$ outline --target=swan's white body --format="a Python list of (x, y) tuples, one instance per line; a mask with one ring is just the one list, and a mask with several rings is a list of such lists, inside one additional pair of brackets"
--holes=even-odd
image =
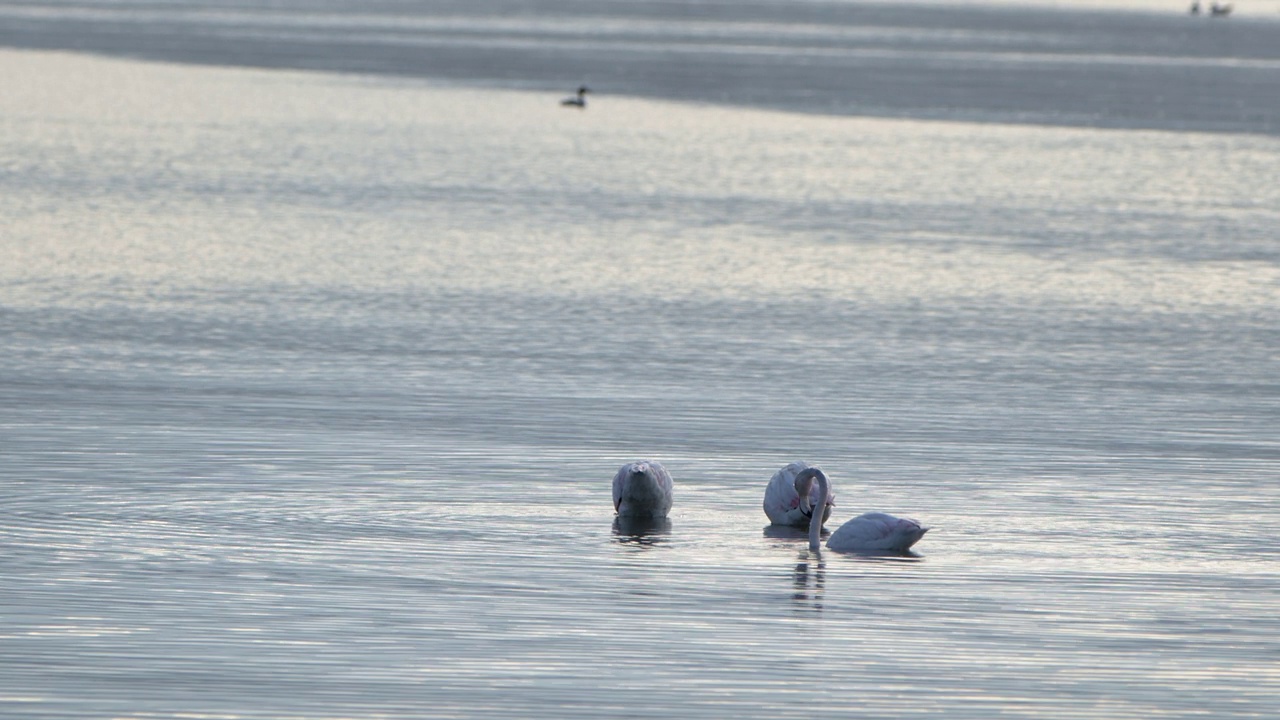
[[(905, 552), (923, 537), (928, 530), (913, 519), (896, 517), (882, 513), (867, 513), (848, 521), (830, 535), (827, 542), (827, 548), (839, 552)], [(796, 476), (795, 483), (798, 492), (802, 497), (808, 494), (815, 479), (820, 489), (819, 496), (829, 491), (829, 481), (820, 469), (810, 467), (803, 470)], [(822, 523), (817, 513), (813, 513), (809, 529), (810, 549), (815, 552), (820, 549), (820, 536)]]
[(612, 495), (615, 509), (620, 517), (639, 518), (666, 518), (673, 503), (673, 482), (669, 473), (660, 463), (642, 460), (623, 465), (612, 480)]
[(585, 108), (587, 103), (584, 95), (590, 92), (589, 88), (582, 86), (577, 91), (576, 95), (566, 98), (561, 101), (562, 106)]
[(773, 524), (778, 525), (805, 528), (809, 527), (812, 507), (824, 507), (822, 518), (823, 523), (829, 518), (835, 502), (834, 492), (829, 489), (826, 502), (822, 504), (817, 483), (810, 483), (811, 489), (807, 503), (802, 503), (795, 482), (797, 475), (804, 470), (811, 467), (807, 462), (792, 462), (774, 473), (766, 488), (763, 504), (764, 512)]
[(827, 546), (830, 550), (849, 552), (867, 552), (871, 551), (898, 552), (906, 551), (922, 538), (929, 529), (921, 526), (919, 522), (909, 518), (900, 518), (880, 512), (869, 512), (848, 521), (829, 536)]

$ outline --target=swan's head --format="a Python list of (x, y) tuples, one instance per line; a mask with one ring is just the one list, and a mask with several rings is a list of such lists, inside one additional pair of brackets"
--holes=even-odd
[(589, 88), (584, 85), (579, 87), (576, 93), (580, 96), (587, 94), (591, 92)]
[[(806, 467), (795, 476), (794, 485), (799, 498), (801, 512), (810, 517), (813, 513), (813, 503), (811, 497), (814, 482), (820, 476), (823, 482), (821, 484), (826, 486), (827, 490), (826, 506), (834, 506), (834, 499), (830, 492), (830, 484), (822, 470), (816, 467)], [(825, 517), (827, 511), (824, 506), (823, 511)]]
[(797, 474), (794, 483), (801, 500), (801, 508), (810, 519), (809, 526), (809, 541), (810, 551), (815, 553), (820, 552), (820, 533), (826, 514), (826, 506), (822, 507), (815, 512), (810, 499), (810, 493), (814, 480), (818, 482), (820, 495), (825, 503), (830, 503), (830, 484), (823, 471), (815, 467), (807, 467)]

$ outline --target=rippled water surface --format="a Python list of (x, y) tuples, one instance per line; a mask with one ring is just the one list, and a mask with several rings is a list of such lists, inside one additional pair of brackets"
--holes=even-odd
[[(413, 80), (160, 65), (4, 50), (0, 119), (0, 569), (0, 715), (17, 718), (818, 717), (1267, 717), (1280, 713), (1280, 532), (1278, 343), (1280, 320), (1280, 139), (1266, 135), (1104, 130), (807, 116), (600, 96), (586, 112), (562, 110), (551, 94), (445, 87)], [(838, 522), (871, 508), (915, 516), (934, 528), (908, 558), (809, 554), (802, 538), (766, 530), (760, 500), (771, 472), (796, 458), (822, 464), (836, 484)], [(662, 461), (677, 479), (671, 525), (648, 534), (614, 526), (608, 483), (620, 463), (643, 456)]]
[(1243, 132), (1280, 135), (1280, 0), (1243, 0), (1227, 19), (1196, 15), (1186, 12), (1191, 0), (689, 0), (285, 0), (232, 3), (220, 0), (0, 0), (0, 45), (209, 64), (384, 74), (558, 92), (586, 83), (598, 93), (843, 115), (1122, 128)]

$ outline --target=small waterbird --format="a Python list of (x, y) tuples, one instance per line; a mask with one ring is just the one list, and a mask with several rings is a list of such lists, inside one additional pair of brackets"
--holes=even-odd
[(574, 96), (567, 97), (561, 101), (561, 105), (565, 106), (582, 108), (586, 108), (586, 100), (585, 95), (591, 92), (589, 88), (585, 86), (580, 86)]

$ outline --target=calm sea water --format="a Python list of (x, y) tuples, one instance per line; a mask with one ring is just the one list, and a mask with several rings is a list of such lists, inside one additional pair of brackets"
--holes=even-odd
[[(1269, 717), (1280, 713), (1280, 340), (1280, 139), (1266, 118), (1239, 132), (1200, 133), (1201, 95), (1172, 96), (1145, 130), (796, 114), (599, 93), (586, 111), (561, 109), (556, 93), (439, 84), (396, 74), (347, 75), (155, 64), (44, 52), (0, 50), (0, 573), (0, 716), (13, 718), (988, 717)], [(872, 508), (916, 517), (934, 528), (910, 558), (809, 554), (803, 539), (768, 531), (760, 503), (769, 474), (796, 458), (822, 464), (837, 485), (836, 523)], [(646, 534), (614, 526), (608, 483), (620, 463), (644, 456), (664, 462), (677, 481), (671, 527)], [(1023, 103), (1032, 85), (999, 91)]]
[[(413, 76), (497, 87), (562, 92), (586, 83), (599, 93), (844, 115), (1126, 128), (1280, 133), (1280, 0), (1241, 0), (1229, 19), (1189, 16), (1190, 0), (995, 0), (995, 6), (976, 0), (901, 0), (891, 3), (839, 0), (279, 0), (229, 3), (225, 0), (44, 0), (40, 3), (0, 0), (0, 46), (57, 49), (183, 62)], [(1053, 3), (1076, 7), (1072, 13), (1043, 7)]]

